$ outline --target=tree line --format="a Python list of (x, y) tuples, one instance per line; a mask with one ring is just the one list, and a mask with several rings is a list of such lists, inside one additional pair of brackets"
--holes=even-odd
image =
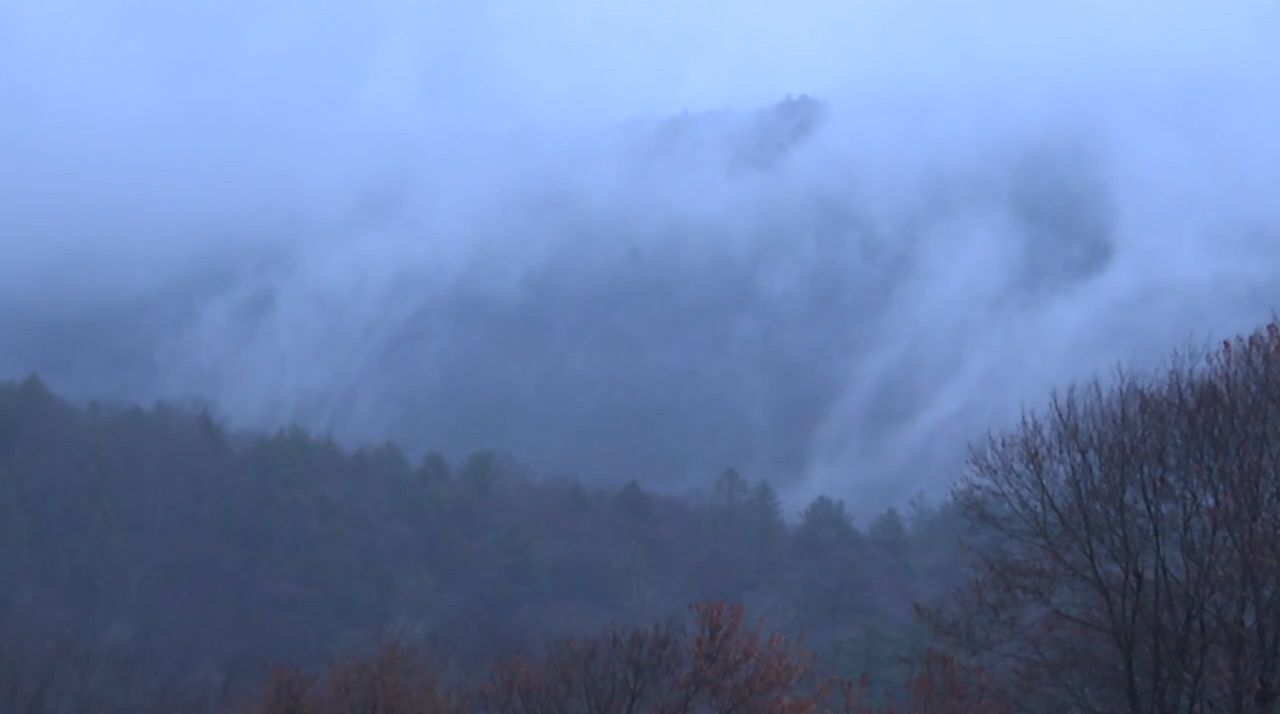
[[(66, 655), (110, 645), (131, 665), (176, 666), (174, 692), (201, 692), (209, 710), (275, 714), (478, 711), (687, 714), (713, 712), (976, 714), (980, 712), (1259, 714), (1277, 711), (1280, 639), (1280, 328), (1273, 324), (1213, 349), (1180, 353), (1159, 370), (1124, 371), (1052, 394), (1045, 407), (976, 443), (946, 502), (886, 513), (859, 529), (840, 500), (817, 498), (794, 523), (783, 518), (774, 489), (728, 469), (693, 497), (651, 493), (634, 481), (614, 490), (533, 478), (509, 457), (482, 451), (453, 464), (436, 453), (413, 465), (392, 445), (346, 452), (331, 441), (293, 429), (271, 435), (231, 433), (200, 409), (76, 406), (56, 397), (36, 379), (0, 387), (0, 574), (11, 655), (0, 648), (0, 688), (35, 712), (69, 711), (115, 659)], [(55, 652), (53, 632), (90, 649)]]
[(289, 427), (270, 434), (232, 431), (199, 405), (159, 404), (149, 408), (67, 401), (34, 377), (0, 386), (0, 631), (12, 642), (58, 641), (125, 659), (147, 669), (195, 672), (247, 682), (276, 661), (319, 668), (380, 631), (448, 655), (439, 667), (452, 679), (468, 677), (513, 654), (538, 652), (562, 638), (663, 620), (698, 602), (738, 602), (790, 635), (803, 635), (823, 667), (852, 676), (867, 670), (888, 681), (906, 676), (905, 658), (922, 647), (923, 628), (912, 617), (910, 601), (936, 596), (959, 581), (953, 508), (916, 501), (907, 511), (888, 510), (867, 524), (856, 524), (843, 501), (818, 497), (798, 517), (786, 519), (773, 486), (728, 468), (688, 495), (652, 492), (634, 480), (615, 488), (537, 477), (508, 455), (486, 450), (452, 460), (437, 452), (413, 461), (392, 444), (348, 450), (324, 436)]

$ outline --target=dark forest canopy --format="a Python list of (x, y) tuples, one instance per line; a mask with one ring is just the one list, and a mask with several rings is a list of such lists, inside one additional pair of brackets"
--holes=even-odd
[(316, 664), (379, 631), (393, 631), (446, 652), (456, 668), (468, 670), (566, 635), (593, 632), (611, 624), (648, 622), (684, 611), (691, 601), (739, 601), (788, 633), (803, 634), (825, 663), (855, 674), (867, 669), (899, 677), (899, 658), (919, 644), (908, 606), (958, 581), (951, 510), (918, 502), (908, 515), (891, 511), (870, 524), (854, 524), (840, 501), (821, 497), (789, 523), (771, 486), (731, 470), (709, 476), (699, 494), (680, 497), (649, 491), (638, 481), (613, 489), (537, 479), (514, 459), (495, 452), (478, 452), (452, 463), (436, 452), (413, 464), (391, 443), (349, 451), (295, 427), (267, 434), (231, 432), (199, 407), (162, 404), (149, 408), (68, 402), (34, 378), (0, 386), (0, 619), (25, 633), (60, 632), (129, 649), (137, 659), (193, 667), (253, 667), (272, 660)]
[[(879, 713), (896, 704), (932, 714), (1027, 711), (1069, 714), (1274, 714), (1280, 701), (1280, 327), (1274, 323), (1211, 351), (1182, 353), (1158, 371), (1128, 372), (1066, 389), (1015, 425), (976, 444), (948, 502), (887, 511), (862, 528), (841, 501), (822, 495), (788, 521), (770, 484), (726, 468), (694, 496), (650, 492), (637, 480), (611, 490), (536, 478), (515, 459), (486, 450), (452, 463), (435, 453), (415, 465), (391, 444), (349, 451), (294, 427), (271, 434), (232, 433), (199, 407), (76, 405), (54, 395), (37, 377), (0, 386), (0, 616), (0, 694), (40, 714), (80, 711), (103, 692), (121, 713), (168, 696), (201, 694), (206, 711), (236, 700), (258, 714), (406, 711), (416, 714), (650, 711), (677, 714)], [(879, 689), (848, 684), (869, 674)], [(282, 660), (302, 668), (267, 669)]]

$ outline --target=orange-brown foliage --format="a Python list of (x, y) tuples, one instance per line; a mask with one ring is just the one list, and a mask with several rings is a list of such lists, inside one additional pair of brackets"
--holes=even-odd
[(939, 654), (930, 654), (910, 682), (904, 709), (869, 703), (864, 686), (814, 676), (811, 656), (794, 640), (765, 632), (759, 623), (748, 622), (741, 606), (712, 603), (693, 606), (694, 624), (689, 630), (672, 623), (610, 631), (590, 639), (561, 641), (541, 658), (514, 658), (496, 668), (484, 684), (469, 694), (448, 692), (421, 661), (393, 642), (368, 659), (352, 658), (339, 663), (319, 678), (286, 667), (275, 670), (243, 714), (460, 714), (465, 711), (492, 714), (886, 714), (1003, 714), (1007, 711), (981, 674)]
[(874, 705), (867, 700), (865, 680), (856, 685), (842, 681), (843, 714), (1006, 714), (1012, 710), (998, 688), (980, 669), (963, 666), (955, 658), (930, 650), (925, 654), (919, 670), (907, 683), (906, 702), (901, 709), (892, 704)]
[(459, 697), (446, 691), (424, 663), (394, 641), (383, 645), (373, 657), (366, 659), (351, 657), (335, 665), (322, 677), (314, 677), (288, 667), (274, 670), (257, 697), (244, 708), (244, 714), (462, 714), (467, 711)]

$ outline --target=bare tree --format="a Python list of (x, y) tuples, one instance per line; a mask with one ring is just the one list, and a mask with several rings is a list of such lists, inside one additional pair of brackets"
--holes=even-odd
[(987, 661), (1009, 682), (1024, 708), (1037, 712), (1230, 713), (1274, 712), (1280, 639), (1280, 328), (1273, 324), (1251, 336), (1228, 342), (1209, 354), (1179, 356), (1157, 374), (1122, 373), (1106, 385), (1097, 381), (1055, 395), (1046, 411), (1025, 416), (1017, 428), (990, 437), (972, 450), (968, 469), (954, 496), (975, 527), (972, 549), (977, 575), (949, 608), (929, 614), (950, 642)]

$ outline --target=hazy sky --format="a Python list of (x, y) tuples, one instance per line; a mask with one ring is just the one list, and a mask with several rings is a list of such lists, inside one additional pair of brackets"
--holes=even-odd
[[(505, 447), (544, 471), (606, 482), (635, 476), (667, 488), (704, 480), (730, 463), (784, 485), (797, 502), (822, 489), (866, 505), (945, 485), (968, 439), (1042, 398), (1049, 388), (1125, 361), (1150, 362), (1192, 338), (1218, 337), (1259, 325), (1280, 300), (1280, 2), (751, 2), (517, 2), (8, 0), (0, 6), (0, 378), (37, 370), (73, 395), (134, 399), (205, 395), (234, 423), (265, 427), (296, 420), (353, 441), (395, 438), (413, 450)], [(804, 93), (822, 104), (774, 105)]]

